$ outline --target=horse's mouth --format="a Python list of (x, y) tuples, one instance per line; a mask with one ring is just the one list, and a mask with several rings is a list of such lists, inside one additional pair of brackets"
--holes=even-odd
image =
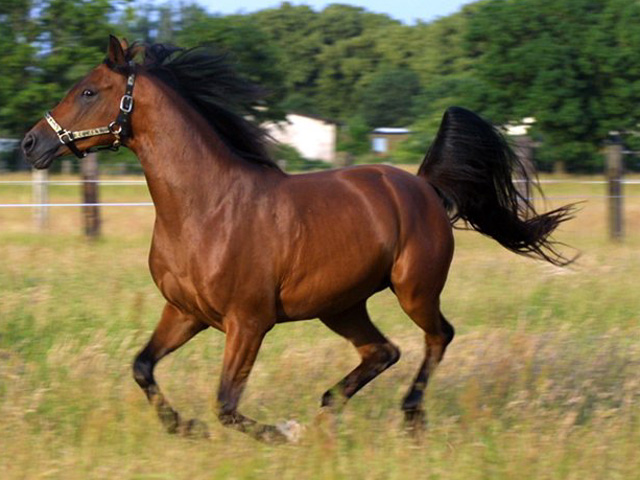
[(47, 169), (51, 164), (56, 157), (55, 152), (57, 148), (46, 152), (36, 159), (31, 161), (30, 162), (33, 167), (38, 170)]

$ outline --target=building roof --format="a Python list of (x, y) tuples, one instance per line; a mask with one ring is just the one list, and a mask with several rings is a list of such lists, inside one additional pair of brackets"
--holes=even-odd
[(380, 127), (382, 128), (378, 128), (374, 129), (372, 133), (377, 134), (393, 135), (396, 134), (408, 134), (412, 133), (409, 129), (405, 128)]

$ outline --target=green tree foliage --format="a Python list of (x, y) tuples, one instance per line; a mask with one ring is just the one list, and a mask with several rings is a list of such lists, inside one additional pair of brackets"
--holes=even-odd
[(286, 75), (282, 78), (287, 97), (285, 101), (292, 109), (307, 113), (318, 113), (313, 100), (316, 88), (316, 81), (319, 75), (321, 67), (318, 57), (323, 45), (321, 31), (314, 26), (318, 16), (309, 6), (293, 6), (288, 3), (283, 3), (280, 8), (264, 10), (253, 15), (261, 29), (265, 34), (270, 42), (279, 52), (278, 64)]
[(322, 66), (317, 82), (317, 92), (316, 97), (321, 113), (327, 116), (337, 118), (343, 118), (353, 112), (357, 111), (361, 98), (362, 89), (367, 84), (368, 76), (375, 70), (378, 59), (371, 40), (364, 36), (360, 36), (342, 40), (330, 45), (325, 46), (319, 56), (319, 60)]
[(277, 118), (283, 117), (279, 105), (284, 96), (284, 73), (280, 65), (280, 57), (277, 48), (269, 41), (267, 36), (259, 27), (255, 18), (251, 16), (232, 15), (223, 17), (217, 16), (200, 16), (188, 18), (186, 24), (183, 29), (175, 33), (177, 44), (187, 48), (202, 45), (210, 46), (228, 55), (228, 59), (235, 64), (237, 70), (254, 83), (261, 86), (265, 89), (267, 104), (266, 117)]
[(563, 161), (570, 170), (588, 170), (598, 167), (597, 150), (610, 129), (634, 128), (640, 117), (635, 106), (640, 100), (639, 79), (640, 55), (631, 43), (640, 39), (640, 6), (637, 2), (577, 0), (493, 0), (485, 5), (472, 20), (468, 40), (481, 46), (483, 52), (475, 73), (485, 86), (484, 113), (501, 122), (533, 115), (537, 119), (536, 127), (544, 142), (544, 158), (548, 161)]
[(133, 41), (137, 41), (145, 43), (152, 43), (158, 28), (158, 22), (154, 19), (156, 10), (155, 6), (149, 3), (127, 3), (119, 16), (118, 23), (122, 32), (127, 39)]
[(42, 113), (43, 108), (50, 106), (76, 81), (103, 58), (105, 41), (109, 33), (116, 30), (109, 22), (109, 15), (114, 11), (114, 4), (108, 0), (48, 0), (37, 3), (27, 0), (13, 0), (3, 3), (0, 12), (0, 63), (2, 67), (2, 80), (0, 90), (0, 129), (14, 136), (20, 136)]
[(475, 63), (473, 57), (468, 53), (469, 46), (466, 40), (469, 20), (475, 15), (476, 10), (471, 5), (461, 12), (435, 21), (429, 24), (421, 23), (414, 27), (412, 47), (413, 53), (409, 61), (409, 65), (420, 77), (422, 84), (426, 86), (439, 82), (442, 78), (456, 77), (472, 71)]
[(214, 16), (196, 4), (154, 3), (149, 0), (4, 0), (0, 5), (0, 132), (17, 137), (80, 76), (102, 59), (108, 33), (122, 34), (130, 40), (173, 43), (187, 47), (212, 43), (238, 65), (240, 71), (270, 92), (264, 115), (279, 117), (286, 111), (315, 114), (341, 121), (344, 126), (339, 148), (358, 155), (368, 149), (367, 129), (378, 126), (408, 126), (416, 132), (398, 153), (403, 160), (421, 158), (440, 121), (443, 112), (449, 105), (461, 105), (476, 110), (498, 124), (533, 116), (536, 120), (534, 135), (543, 142), (538, 157), (548, 164), (562, 161), (572, 170), (592, 170), (600, 166), (599, 148), (610, 130), (636, 130), (640, 119), (640, 24), (640, 3), (627, 0), (483, 0), (465, 6), (459, 13), (432, 22), (407, 25), (359, 7), (335, 4), (319, 10), (286, 2), (277, 7), (246, 15)]
[(2, 79), (0, 83), (0, 131), (11, 134), (22, 131), (30, 121), (30, 116), (22, 107), (40, 101), (44, 95), (41, 87), (33, 85), (29, 91), (24, 91), (24, 86), (33, 82), (34, 74), (30, 67), (35, 63), (37, 50), (34, 44), (38, 36), (37, 25), (29, 13), (33, 7), (31, 0), (14, 0), (0, 3), (0, 75)]
[(373, 76), (370, 82), (363, 90), (361, 105), (361, 110), (366, 123), (374, 128), (379, 127), (400, 127), (408, 125), (413, 119), (413, 107), (414, 97), (421, 91), (417, 74), (406, 68), (396, 68), (387, 70), (381, 70)]
[(361, 115), (357, 115), (349, 119), (339, 133), (338, 144), (337, 149), (342, 152), (346, 152), (353, 155), (364, 155), (370, 151), (370, 146), (369, 135), (372, 129)]

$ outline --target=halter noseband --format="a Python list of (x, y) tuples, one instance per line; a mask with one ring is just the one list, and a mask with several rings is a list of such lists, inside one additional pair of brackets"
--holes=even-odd
[[(45, 113), (44, 118), (57, 135), (61, 143), (68, 147), (78, 158), (84, 158), (88, 153), (104, 149), (116, 150), (120, 147), (123, 137), (131, 137), (130, 114), (133, 108), (133, 99), (132, 94), (135, 81), (135, 74), (133, 70), (134, 63), (130, 62), (131, 73), (128, 75), (125, 92), (120, 101), (119, 112), (117, 118), (107, 126), (77, 131), (70, 131), (63, 128), (57, 123), (50, 112)], [(76, 141), (81, 139), (106, 134), (112, 134), (115, 138), (112, 144), (108, 146), (100, 146), (82, 151), (75, 145)]]

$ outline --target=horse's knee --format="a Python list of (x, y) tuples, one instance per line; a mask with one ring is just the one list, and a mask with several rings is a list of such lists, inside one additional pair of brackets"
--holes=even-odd
[(153, 372), (154, 364), (150, 358), (142, 351), (135, 359), (133, 363), (133, 376), (136, 382), (141, 388), (146, 389), (154, 383)]
[(387, 369), (396, 363), (397, 363), (401, 355), (399, 348), (390, 342), (379, 343), (368, 345), (366, 353), (363, 353), (362, 365), (376, 372), (376, 375)]
[(449, 323), (443, 315), (441, 315), (442, 329), (444, 336), (444, 346), (445, 348), (450, 344), (453, 339), (455, 335), (455, 330), (451, 323)]
[(380, 363), (384, 366), (385, 370), (399, 361), (401, 353), (398, 347), (391, 343), (387, 343), (380, 346), (378, 353), (380, 359)]
[(335, 396), (336, 398), (334, 391), (331, 389), (326, 391), (323, 395), (321, 399), (321, 407), (333, 407), (335, 404)]
[(372, 375), (362, 383), (354, 388), (353, 382), (346, 382), (354, 372), (353, 372), (337, 385), (323, 394), (321, 401), (321, 406), (340, 409), (346, 403), (349, 398), (368, 382), (396, 363), (399, 359), (401, 355), (399, 348), (389, 342), (366, 345), (366, 350), (359, 349), (362, 356), (362, 361), (359, 369), (363, 369), (367, 372), (365, 376)]

